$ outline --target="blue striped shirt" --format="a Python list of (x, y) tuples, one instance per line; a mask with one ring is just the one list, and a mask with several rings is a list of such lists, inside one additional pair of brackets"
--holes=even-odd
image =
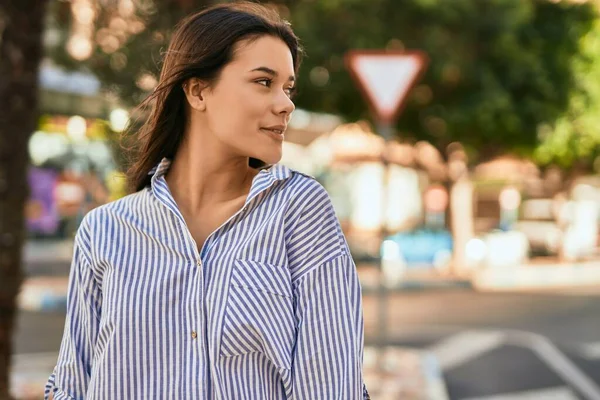
[(363, 321), (361, 291), (356, 269), (327, 192), (315, 179), (279, 164), (263, 169), (254, 179), (244, 206), (209, 236), (199, 252), (163, 176), (171, 163), (167, 158), (151, 171), (151, 185), (140, 191), (92, 210), (85, 217), (76, 234), (68, 289), (66, 322), (57, 363), (45, 387), (45, 400), (52, 391), (55, 400), (70, 399), (274, 399), (367, 399), (368, 395), (362, 376), (363, 342)]

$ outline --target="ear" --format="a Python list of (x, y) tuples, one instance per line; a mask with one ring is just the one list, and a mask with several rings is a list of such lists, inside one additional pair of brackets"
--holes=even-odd
[(206, 104), (205, 97), (207, 93), (208, 85), (203, 81), (197, 78), (191, 78), (183, 83), (182, 88), (186, 97), (188, 102), (193, 109), (200, 111), (204, 111), (206, 108)]

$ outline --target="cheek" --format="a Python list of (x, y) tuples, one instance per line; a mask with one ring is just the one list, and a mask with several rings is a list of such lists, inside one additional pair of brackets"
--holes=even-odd
[(269, 109), (268, 96), (263, 96), (251, 87), (229, 87), (222, 90), (213, 100), (209, 118), (212, 130), (221, 140), (230, 144), (234, 143), (239, 146), (247, 140), (252, 142), (257, 138), (253, 135), (258, 132), (260, 125), (266, 122), (270, 122), (268, 115)]
[(235, 98), (223, 104), (219, 112), (221, 120), (225, 126), (237, 131), (248, 131), (249, 129), (256, 130), (264, 121), (267, 108), (263, 99), (259, 96), (253, 96), (248, 95)]
[(252, 110), (240, 104), (236, 104), (229, 107), (223, 107), (218, 114), (214, 116), (214, 121), (213, 125), (215, 134), (219, 137), (221, 141), (235, 148), (245, 148), (247, 144), (254, 142), (256, 139), (254, 134), (258, 132), (258, 128), (260, 125), (260, 119), (255, 116)]

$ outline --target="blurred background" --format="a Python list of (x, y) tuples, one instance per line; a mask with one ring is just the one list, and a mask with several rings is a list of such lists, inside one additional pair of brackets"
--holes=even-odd
[[(600, 1), (542, 0), (286, 0), (266, 2), (291, 22), (307, 53), (299, 77), (295, 111), (287, 132), (282, 163), (317, 178), (329, 192), (353, 254), (363, 288), (365, 324), (365, 381), (373, 399), (532, 399), (549, 400), (600, 399), (600, 252), (598, 247), (600, 210)], [(183, 16), (219, 1), (197, 0), (27, 0), (0, 0), (0, 253), (2, 306), (0, 351), (4, 352), (0, 390), (22, 400), (42, 398), (43, 386), (56, 361), (64, 325), (66, 292), (73, 237), (84, 214), (91, 209), (125, 195), (123, 144), (132, 138), (122, 134), (129, 122), (145, 118), (133, 110), (156, 86), (161, 59), (174, 25)], [(391, 52), (420, 51), (429, 62), (404, 96), (402, 112), (392, 125), (383, 126), (370, 110), (344, 59), (348, 51), (358, 49), (374, 49)], [(395, 76), (381, 75), (378, 82), (384, 86)]]

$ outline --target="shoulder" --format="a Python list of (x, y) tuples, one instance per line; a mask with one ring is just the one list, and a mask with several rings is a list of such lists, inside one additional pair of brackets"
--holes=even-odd
[(106, 203), (95, 208), (86, 213), (77, 231), (76, 240), (78, 236), (82, 239), (85, 239), (85, 235), (92, 235), (103, 232), (115, 222), (125, 220), (137, 214), (143, 209), (153, 206), (153, 202), (148, 192), (150, 189), (144, 189), (113, 201)]
[(104, 248), (118, 237), (121, 227), (131, 225), (135, 220), (140, 218), (140, 212), (146, 213), (154, 208), (154, 203), (146, 188), (140, 191), (102, 205), (95, 208), (86, 213), (81, 222), (76, 232), (74, 240), (76, 245), (83, 250), (84, 254), (92, 261), (100, 259)]
[(286, 220), (291, 228), (295, 230), (300, 227), (305, 226), (305, 227), (312, 226), (311, 230), (315, 232), (324, 229), (339, 231), (339, 224), (335, 210), (330, 196), (327, 190), (318, 180), (311, 176), (294, 170), (292, 170), (292, 175), (290, 181), (290, 191), (289, 200), (287, 206)]
[(317, 179), (312, 176), (302, 172), (290, 168), (291, 174), (289, 184), (289, 188), (292, 193), (289, 205), (291, 209), (307, 211), (319, 209), (329, 211), (333, 211), (330, 196), (326, 189)]
[(285, 220), (286, 228), (286, 248), (288, 260), (288, 264), (293, 280), (297, 280), (311, 271), (333, 259), (349, 254), (349, 249), (337, 217), (329, 194), (324, 186), (314, 178), (302, 173), (294, 172), (290, 180), (290, 187), (294, 190), (289, 197), (289, 202)]
[(316, 178), (313, 176), (307, 173), (294, 169), (295, 168), (285, 167), (289, 169), (291, 175), (303, 179), (313, 180), (316, 181)]

